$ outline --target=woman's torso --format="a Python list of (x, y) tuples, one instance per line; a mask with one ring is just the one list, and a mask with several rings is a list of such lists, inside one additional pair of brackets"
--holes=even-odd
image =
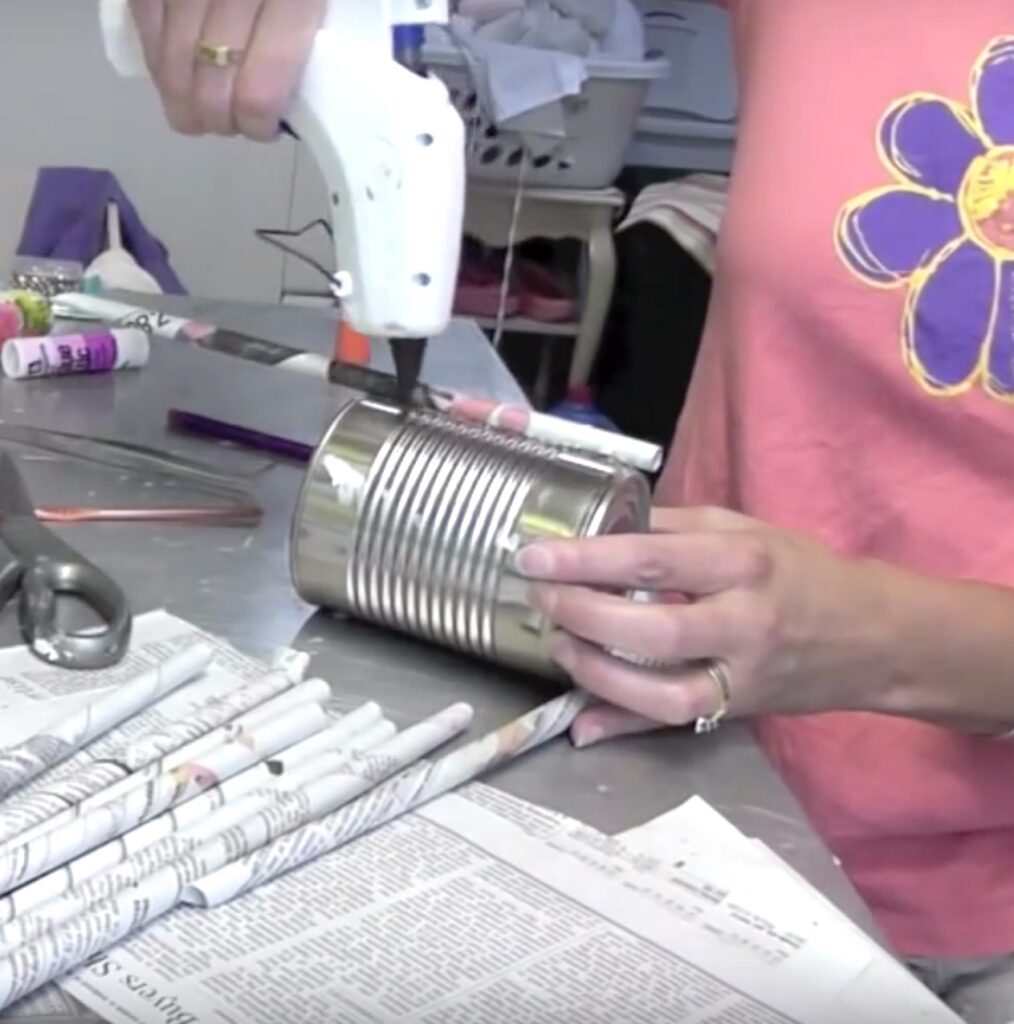
[[(737, 154), (711, 309), (699, 363), (659, 495), (663, 503), (722, 503), (782, 526), (818, 534), (837, 550), (888, 559), (928, 574), (1014, 584), (1014, 4), (1003, 0), (732, 0), (742, 98)], [(762, 722), (760, 737), (873, 907), (889, 936), (907, 953), (947, 956), (1014, 951), (1014, 747), (915, 723), (860, 714)]]

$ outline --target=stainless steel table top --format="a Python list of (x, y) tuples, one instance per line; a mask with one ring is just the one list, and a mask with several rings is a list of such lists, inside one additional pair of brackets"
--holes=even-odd
[[(258, 530), (154, 525), (80, 525), (65, 528), (75, 546), (125, 585), (136, 613), (161, 607), (222, 636), (247, 653), (263, 656), (280, 645), (293, 645), (313, 654), (312, 672), (329, 680), (343, 699), (377, 699), (393, 717), (408, 723), (456, 700), (469, 700), (477, 710), (476, 728), (483, 730), (518, 714), (547, 696), (548, 684), (471, 661), (378, 630), (316, 613), (297, 598), (288, 575), (288, 532), (302, 472), (297, 465), (272, 465), (251, 485), (267, 513)], [(863, 927), (872, 930), (865, 908), (743, 726), (731, 723), (710, 737), (671, 732), (623, 740), (579, 753), (561, 741), (498, 773), (491, 781), (517, 796), (552, 807), (611, 833), (635, 826), (698, 793), (747, 833), (762, 839)], [(146, 370), (98, 377), (29, 382), (0, 381), (0, 420), (154, 445), (238, 471), (267, 465), (262, 458), (208, 442), (166, 433), (165, 414), (171, 405), (314, 443), (348, 395), (327, 384), (171, 342), (157, 342)], [(23, 449), (25, 478), (39, 504), (131, 504), (166, 487), (166, 483)], [(223, 326), (320, 352), (330, 351), (336, 325), (331, 315), (315, 311), (164, 299), (164, 308), (194, 314)], [(456, 323), (446, 337), (432, 342), (425, 377), (432, 382), (519, 402), (522, 394), (479, 331), (472, 324)], [(18, 642), (12, 610), (0, 618), (0, 644)]]

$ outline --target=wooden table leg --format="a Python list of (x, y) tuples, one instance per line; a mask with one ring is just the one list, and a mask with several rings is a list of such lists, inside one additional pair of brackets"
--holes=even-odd
[(615, 285), (617, 266), (616, 252), (612, 226), (613, 211), (607, 207), (596, 211), (595, 221), (587, 237), (587, 277), (583, 308), (568, 381), (572, 388), (587, 385), (597, 356), (612, 300)]

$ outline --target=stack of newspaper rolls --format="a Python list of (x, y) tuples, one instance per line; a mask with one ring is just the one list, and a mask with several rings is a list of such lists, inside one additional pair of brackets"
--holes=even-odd
[(213, 908), (341, 846), (563, 733), (586, 703), (582, 694), (568, 693), (493, 732), (431, 760), (430, 755), (468, 730), (474, 716), (468, 704), (455, 704), (400, 732), (373, 702), (340, 716), (328, 708), (331, 687), (321, 679), (304, 680), (306, 659), (280, 666), (231, 692), (199, 703), (184, 719), (164, 721), (82, 768), (61, 772), (61, 765), (116, 727), (147, 711), (169, 693), (197, 684), (214, 659), (211, 647), (197, 642), (21, 744), (0, 753), (0, 1011), (183, 904)]

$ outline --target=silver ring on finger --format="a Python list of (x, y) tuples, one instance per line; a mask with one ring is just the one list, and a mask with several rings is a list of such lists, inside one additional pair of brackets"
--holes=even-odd
[(731, 684), (728, 668), (725, 662), (716, 659), (708, 662), (704, 667), (705, 673), (714, 685), (717, 698), (717, 707), (710, 715), (698, 717), (695, 723), (695, 734), (704, 734), (713, 732), (717, 729), (728, 712), (731, 700)]

